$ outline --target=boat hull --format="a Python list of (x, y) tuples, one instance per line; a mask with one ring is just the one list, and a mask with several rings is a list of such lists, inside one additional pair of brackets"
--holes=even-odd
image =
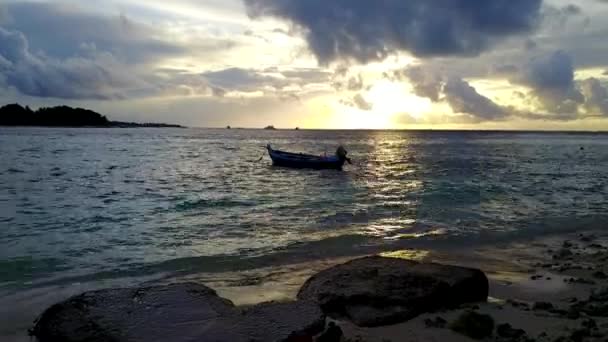
[(268, 152), (274, 166), (302, 169), (318, 169), (316, 170), (327, 169), (342, 170), (345, 160), (334, 157), (320, 157), (311, 155), (291, 153), (275, 150), (268, 148)]

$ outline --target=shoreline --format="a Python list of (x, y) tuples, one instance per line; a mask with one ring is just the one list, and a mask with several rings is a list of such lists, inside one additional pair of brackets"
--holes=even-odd
[[(422, 261), (477, 268), (485, 272), (490, 282), (489, 302), (478, 305), (481, 311), (533, 334), (543, 329), (550, 331), (552, 326), (573, 329), (573, 321), (562, 317), (549, 315), (545, 312), (529, 311), (535, 302), (549, 302), (555, 307), (569, 305), (563, 300), (575, 297), (580, 300), (586, 298), (592, 291), (608, 284), (605, 279), (597, 279), (597, 272), (602, 272), (604, 259), (608, 259), (608, 234), (600, 231), (588, 231), (583, 234), (579, 233), (554, 234), (529, 241), (518, 241), (481, 246), (473, 250), (455, 249), (448, 251), (419, 250), (413, 249), (382, 253), (380, 255)], [(349, 256), (242, 271), (213, 274), (200, 274), (160, 279), (156, 277), (142, 282), (141, 278), (133, 279), (129, 286), (191, 282), (204, 284), (216, 290), (220, 296), (230, 299), (237, 305), (248, 306), (269, 301), (284, 301), (293, 299), (301, 285), (312, 275), (322, 270), (354, 259), (361, 256)], [(30, 328), (35, 317), (51, 304), (90, 289), (84, 284), (32, 290), (39, 296), (31, 296), (27, 292), (2, 299), (4, 309), (1, 315), (14, 318), (4, 323), (13, 327), (2, 327), (0, 334), (5, 341), (30, 341), (24, 329)], [(407, 322), (388, 327), (370, 328), (359, 328), (347, 322), (339, 322), (348, 337), (355, 340), (359, 335), (366, 341), (400, 340), (405, 341), (425, 341), (426, 339), (404, 339), (405, 336), (420, 333), (430, 340), (461, 340), (448, 329), (426, 328), (424, 321), (438, 314), (426, 314)], [(110, 280), (96, 285), (94, 289), (125, 286), (125, 280), (115, 281)], [(447, 320), (452, 319), (466, 309), (448, 311), (439, 315)], [(510, 302), (526, 304), (527, 310), (509, 305)], [(520, 317), (526, 317), (535, 325), (529, 326)], [(54, 291), (51, 296), (45, 295), (48, 290)]]

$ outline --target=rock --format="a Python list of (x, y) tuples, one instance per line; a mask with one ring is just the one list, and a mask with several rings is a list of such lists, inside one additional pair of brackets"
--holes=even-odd
[(522, 329), (517, 329), (513, 328), (510, 324), (506, 323), (507, 324), (501, 324), (497, 326), (497, 330), (496, 331), (498, 336), (505, 338), (512, 339), (510, 340), (518, 339), (526, 335), (526, 332)]
[(576, 320), (580, 318), (580, 311), (576, 309), (572, 308), (569, 309), (566, 315), (567, 318), (572, 320)]
[(572, 257), (573, 253), (568, 249), (564, 248), (562, 248), (552, 257), (555, 259), (565, 259), (571, 257)]
[(584, 328), (589, 329), (597, 329), (597, 323), (595, 320), (591, 319), (585, 319), (581, 324)]
[(316, 301), (327, 315), (338, 317), (346, 317), (357, 325), (369, 327), (387, 325), (403, 322), (415, 317), (422, 313), (429, 312), (443, 308), (454, 307), (464, 303), (486, 301), (488, 294), (488, 280), (484, 273), (478, 270), (430, 263), (422, 263), (402, 259), (373, 256), (354, 260), (322, 271), (308, 279), (298, 293), (298, 299)]
[(553, 310), (554, 308), (553, 304), (552, 304), (548, 302), (535, 302), (533, 306), (533, 310), (536, 311), (546, 311)]
[(511, 299), (507, 299), (506, 302), (508, 304), (516, 308), (529, 309), (529, 307), (528, 303), (523, 302)]
[(473, 311), (469, 311), (464, 313), (455, 321), (450, 324), (450, 329), (461, 334), (474, 339), (483, 339), (492, 336), (494, 328), (494, 321), (492, 317), (488, 315), (478, 313)]
[(587, 337), (591, 336), (591, 334), (589, 330), (587, 329), (579, 329), (572, 332), (572, 334), (570, 336), (570, 341), (575, 342), (581, 342)]
[(597, 279), (607, 279), (608, 277), (605, 273), (601, 271), (597, 271), (592, 274), (593, 277)]
[(218, 296), (214, 290), (200, 284), (186, 283), (140, 288), (111, 289), (84, 293), (52, 306), (41, 315), (31, 332), (40, 341), (90, 341), (94, 342), (117, 341), (195, 341), (201, 340), (218, 342), (263, 341), (287, 341), (291, 338), (302, 335), (314, 335), (323, 330), (324, 316), (315, 303), (308, 302), (282, 303), (266, 303), (243, 309), (236, 307), (228, 300)]
[(441, 317), (435, 317), (437, 318), (433, 319), (428, 318), (424, 320), (425, 326), (429, 328), (440, 328), (442, 329), (446, 327), (447, 323), (447, 321)]
[(327, 329), (316, 339), (316, 342), (341, 342), (343, 334), (343, 333), (342, 329), (333, 322), (330, 322)]
[(572, 277), (568, 279), (564, 279), (565, 282), (572, 284), (579, 284), (590, 285), (594, 285), (596, 284), (595, 281), (587, 279), (581, 278), (574, 278)]

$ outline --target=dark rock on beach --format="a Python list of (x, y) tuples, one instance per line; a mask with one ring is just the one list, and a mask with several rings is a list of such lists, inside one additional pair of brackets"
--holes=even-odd
[(494, 319), (488, 315), (478, 313), (473, 311), (469, 311), (464, 313), (455, 321), (450, 324), (450, 328), (454, 331), (474, 339), (483, 339), (492, 336), (494, 328)]
[(326, 319), (316, 304), (308, 302), (278, 303), (264, 303), (245, 309), (238, 308), (230, 301), (218, 296), (214, 290), (202, 285), (187, 283), (181, 284), (133, 289), (113, 289), (90, 292), (71, 298), (48, 309), (40, 316), (31, 332), (40, 341), (91, 341), (95, 342), (108, 341), (214, 341), (218, 342), (261, 341), (290, 341), (306, 337), (310, 338), (322, 331)]
[(298, 294), (298, 299), (316, 301), (325, 313), (333, 317), (341, 317), (349, 319), (358, 326), (369, 327), (387, 325), (406, 321), (423, 313), (445, 308), (455, 307), (464, 303), (486, 301), (488, 294), (488, 280), (484, 273), (475, 269), (428, 263), (422, 263), (401, 259), (374, 256), (359, 259), (327, 269), (313, 276), (303, 285)]
[(510, 340), (516, 340), (521, 338), (525, 336), (526, 332), (522, 329), (519, 329), (513, 328), (510, 324), (507, 323), (498, 325), (496, 331), (498, 336), (509, 339)]

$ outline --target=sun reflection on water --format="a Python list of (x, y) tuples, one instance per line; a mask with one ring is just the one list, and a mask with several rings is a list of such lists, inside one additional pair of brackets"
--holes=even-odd
[(380, 256), (390, 258), (406, 259), (409, 260), (420, 261), (426, 258), (431, 252), (424, 250), (399, 250), (397, 251), (380, 253)]

